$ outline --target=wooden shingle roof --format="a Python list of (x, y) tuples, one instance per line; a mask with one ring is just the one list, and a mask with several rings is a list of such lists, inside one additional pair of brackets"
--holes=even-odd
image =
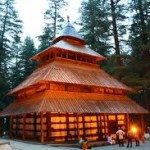
[(111, 88), (117, 89), (121, 89), (127, 91), (132, 91), (131, 88), (128, 87), (122, 83), (115, 79), (99, 68), (99, 66), (95, 64), (96, 65), (88, 64), (89, 63), (82, 64), (75, 62), (73, 62), (58, 60), (38, 68), (25, 80), (15, 88), (8, 94), (10, 94), (39, 83), (44, 81), (53, 82), (65, 83), (82, 85), (95, 86)]
[(65, 40), (60, 40), (60, 41), (54, 44), (48, 48), (34, 56), (29, 59), (34, 60), (39, 60), (42, 55), (46, 52), (47, 53), (49, 51), (54, 50), (58, 50), (58, 49), (66, 51), (70, 51), (76, 53), (78, 53), (91, 56), (95, 57), (95, 59), (97, 59), (99, 61), (106, 59), (105, 57), (94, 51), (87, 46), (85, 45), (75, 45)]
[(122, 113), (127, 114), (133, 113), (138, 114), (145, 114), (149, 113), (149, 112), (136, 103), (126, 96), (124, 95), (114, 95), (98, 94), (94, 93), (92, 94), (86, 93), (66, 92), (57, 92), (52, 91), (48, 91), (42, 92), (23, 99), (17, 100), (11, 104), (5, 109), (0, 113), (0, 116), (4, 116), (15, 115), (30, 113), (37, 112), (37, 113), (42, 112), (58, 112), (79, 113), (105, 113), (118, 114)]

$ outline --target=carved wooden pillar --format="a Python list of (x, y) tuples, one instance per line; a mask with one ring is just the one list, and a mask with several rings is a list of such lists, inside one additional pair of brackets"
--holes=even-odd
[(41, 137), (40, 140), (42, 144), (44, 141), (44, 116), (42, 111), (40, 114), (40, 119), (41, 133)]
[(26, 124), (26, 114), (25, 114), (23, 115), (22, 116), (23, 121), (22, 124), (23, 122), (22, 133), (22, 139), (25, 140), (25, 136)]
[(85, 132), (85, 118), (84, 114), (82, 114), (82, 118), (83, 130), (83, 136), (84, 138), (86, 133)]
[(47, 140), (50, 139), (51, 135), (51, 116), (50, 112), (47, 112), (46, 115), (46, 134)]
[(76, 116), (77, 124), (77, 139), (79, 142), (80, 136), (79, 123), (79, 114), (77, 112)]
[(96, 114), (96, 118), (97, 128), (97, 133), (99, 133), (100, 126), (99, 123), (99, 116), (100, 115)]
[(128, 133), (130, 126), (130, 119), (129, 114), (126, 114), (126, 130)]
[(106, 127), (107, 129), (106, 123), (107, 119), (106, 121), (106, 114), (104, 114), (104, 135), (106, 139)]
[(66, 113), (66, 124), (67, 136), (66, 140), (68, 141), (70, 136), (69, 127), (69, 115), (70, 114)]
[(37, 136), (37, 116), (36, 111), (33, 115), (33, 124), (34, 128), (33, 133), (34, 138), (38, 137)]
[(9, 129), (9, 135), (11, 139), (12, 137), (13, 125), (13, 116), (10, 116), (10, 120)]
[(144, 133), (144, 121), (142, 113), (140, 116), (141, 128), (141, 135), (142, 137), (141, 136), (142, 139), (143, 144), (145, 142)]

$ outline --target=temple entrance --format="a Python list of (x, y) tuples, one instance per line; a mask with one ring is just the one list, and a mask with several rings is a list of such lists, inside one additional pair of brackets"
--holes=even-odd
[(118, 125), (116, 120), (109, 120), (108, 123), (108, 133), (115, 136), (116, 132), (118, 128)]

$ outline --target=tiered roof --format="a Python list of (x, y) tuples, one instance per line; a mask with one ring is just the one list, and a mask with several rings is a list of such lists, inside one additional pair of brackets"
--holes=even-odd
[(61, 60), (57, 60), (42, 66), (37, 69), (23, 82), (11, 91), (10, 94), (12, 94), (16, 92), (34, 85), (39, 83), (48, 82), (55, 82), (73, 84), (83, 85), (92, 86), (96, 86), (105, 88), (120, 89), (126, 91), (131, 91), (133, 90), (120, 82), (113, 78), (105, 72), (103, 70), (99, 69), (99, 66), (98, 65), (88, 64), (83, 64), (77, 63)]
[(19, 114), (31, 113), (35, 112), (39, 113), (42, 112), (49, 112), (80, 113), (106, 113), (113, 114), (111, 113), (119, 114), (123, 113), (124, 114), (128, 113), (129, 114), (134, 114), (132, 113), (139, 114), (146, 114), (149, 112), (137, 104), (132, 100), (126, 96), (124, 95), (112, 95), (108, 94), (84, 93), (70, 92), (50, 91), (48, 90), (43, 92), (32, 95), (31, 96), (22, 98), (17, 100), (8, 106), (1, 114), (1, 116), (7, 116)]

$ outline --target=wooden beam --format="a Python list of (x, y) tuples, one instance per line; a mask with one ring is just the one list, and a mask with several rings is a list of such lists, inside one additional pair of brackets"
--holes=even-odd
[(142, 113), (140, 116), (141, 128), (141, 132), (142, 140), (143, 144), (145, 142), (144, 133), (144, 121)]
[(103, 139), (103, 133), (102, 129), (103, 125), (102, 127), (102, 121), (103, 123), (102, 118), (103, 114), (99, 114), (99, 124), (98, 135), (98, 139), (101, 140)]
[(99, 134), (100, 132), (99, 133), (100, 129), (100, 126), (99, 121), (100, 123), (99, 118), (99, 114), (96, 114), (96, 118), (97, 128), (97, 133), (98, 139), (99, 141), (100, 137), (99, 135), (101, 134)]
[(10, 130), (9, 135), (11, 139), (13, 135), (12, 136), (13, 128), (13, 116), (10, 116)]
[(23, 121), (22, 134), (22, 139), (25, 140), (25, 136), (26, 124), (26, 114), (24, 114), (23, 116), (22, 114)]
[(106, 118), (106, 114), (104, 114), (104, 134), (106, 139), (106, 126), (107, 128), (106, 124), (106, 120), (108, 122)]
[(129, 114), (125, 114), (125, 132), (127, 133), (129, 130)]
[(85, 121), (84, 114), (82, 114), (82, 118), (83, 128), (83, 136), (84, 138), (86, 133), (85, 132)]
[(69, 127), (69, 115), (70, 114), (66, 113), (66, 126), (67, 132), (67, 136), (66, 140), (68, 141), (70, 136)]
[(77, 112), (76, 116), (77, 124), (77, 139), (79, 142), (80, 138), (80, 134), (79, 123), (79, 114)]
[(44, 118), (43, 120), (44, 116), (42, 111), (40, 114), (40, 121), (41, 131), (41, 135), (40, 139), (41, 143), (44, 143)]
[(36, 112), (34, 112), (33, 117), (34, 125), (33, 123), (34, 128), (33, 133), (34, 138), (36, 138), (37, 134), (37, 116)]
[(51, 116), (50, 112), (47, 112), (46, 115), (46, 133), (47, 141), (51, 136)]
[(16, 129), (15, 134), (16, 138), (18, 136), (18, 132), (19, 124), (20, 116), (18, 115), (16, 115), (16, 126), (15, 131)]

